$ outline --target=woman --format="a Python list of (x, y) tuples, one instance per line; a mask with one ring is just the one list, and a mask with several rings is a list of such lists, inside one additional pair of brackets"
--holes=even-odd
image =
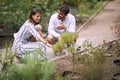
[[(27, 19), (26, 21), (22, 26), (18, 32), (14, 34), (14, 38), (13, 47), (12, 47), (14, 52), (16, 53), (16, 57), (19, 58), (21, 58), (23, 54), (24, 55), (26, 53), (31, 53), (37, 49), (40, 49), (43, 53), (45, 57), (46, 49), (46, 44), (48, 47), (52, 47), (51, 46), (48, 42), (44, 40), (37, 30), (35, 28), (36, 25), (40, 23), (41, 18), (41, 14), (40, 10), (35, 8), (35, 9), (32, 10), (30, 14), (28, 21)], [(35, 42), (33, 42), (29, 41), (29, 39), (32, 35), (37, 41)]]

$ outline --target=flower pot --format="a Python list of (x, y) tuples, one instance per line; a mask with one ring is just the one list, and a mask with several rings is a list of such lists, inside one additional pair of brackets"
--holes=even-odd
[(116, 73), (112, 75), (112, 80), (120, 80), (120, 72)]
[(113, 61), (114, 64), (119, 65), (120, 65), (120, 59), (117, 59)]

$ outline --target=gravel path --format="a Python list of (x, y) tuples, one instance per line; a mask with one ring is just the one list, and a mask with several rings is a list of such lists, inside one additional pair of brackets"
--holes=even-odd
[(114, 23), (114, 22), (116, 19), (120, 14), (120, 0), (112, 0), (114, 1), (110, 1), (102, 10), (98, 15), (83, 28), (79, 33), (79, 38), (77, 39), (77, 43), (75, 44), (80, 45), (87, 39), (89, 39), (93, 44), (94, 45), (96, 46), (101, 44), (103, 43), (103, 39), (104, 40), (107, 42), (111, 41), (115, 39), (116, 39), (112, 33), (111, 28), (110, 30), (110, 25), (111, 27)]

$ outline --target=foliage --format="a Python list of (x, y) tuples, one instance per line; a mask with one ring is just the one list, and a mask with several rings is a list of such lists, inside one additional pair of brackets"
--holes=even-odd
[[(57, 0), (59, 1), (55, 0), (44, 0), (46, 1), (42, 0), (20, 0), (22, 1), (16, 0), (11, 1), (9, 0), (0, 0), (0, 5), (1, 9), (0, 11), (0, 15), (3, 15), (1, 16), (0, 17), (0, 25), (2, 25), (12, 27), (13, 31), (16, 31), (14, 32), (18, 31), (18, 30), (28, 17), (31, 9), (34, 8), (39, 8), (42, 12), (42, 20), (41, 24), (43, 27), (43, 31), (46, 31), (48, 26), (48, 22), (51, 14), (53, 14), (57, 9), (59, 5), (65, 4), (69, 4), (71, 6), (76, 6), (78, 7), (80, 5), (86, 5), (86, 6), (90, 4), (88, 3), (93, 3), (91, 4), (95, 5), (96, 0), (90, 1), (92, 0)], [(91, 12), (90, 10), (89, 12)], [(56, 4), (53, 4), (54, 3)]]
[(81, 58), (82, 63), (89, 64), (95, 63), (99, 64), (103, 64), (105, 61), (105, 51), (101, 48), (103, 47), (93, 47), (91, 43), (91, 42), (88, 41), (90, 40), (87, 40), (82, 44), (84, 49), (87, 50), (82, 54), (84, 55), (80, 55), (80, 60)]
[(62, 40), (58, 42), (54, 45), (53, 46), (53, 50), (55, 53), (60, 52), (65, 48), (70, 47), (74, 45), (77, 37), (78, 37), (78, 33), (72, 33), (66, 32), (62, 34), (61, 35)]
[(54, 53), (60, 52), (65, 48), (64, 45), (63, 41), (59, 41), (59, 42), (54, 45), (53, 44), (53, 49)]
[(74, 44), (75, 44), (76, 40), (78, 36), (78, 33), (71, 33), (68, 32), (61, 34), (62, 41), (68, 46), (66, 47), (69, 47)]
[[(62, 40), (58, 42), (54, 45), (53, 46), (53, 50), (55, 54), (58, 52), (60, 52), (64, 50), (65, 47), (66, 51), (67, 49), (69, 53), (72, 54), (72, 58), (73, 68), (73, 70), (75, 66), (74, 66), (76, 55), (76, 50), (75, 46), (76, 40), (78, 36), (78, 33), (74, 33), (64, 32), (66, 33), (62, 33), (61, 36)], [(61, 47), (62, 47), (62, 48), (61, 49)]]
[(102, 66), (98, 64), (93, 64), (95, 65), (84, 66), (81, 70), (81, 77), (82, 79), (80, 80), (102, 80), (103, 72)]
[(0, 62), (2, 66), (1, 70), (5, 72), (6, 72), (7, 67), (11, 64), (12, 64), (13, 60), (13, 59), (15, 55), (11, 50), (11, 48), (8, 48), (10, 47), (6, 45), (5, 51), (4, 54), (1, 52), (0, 53)]
[(79, 55), (80, 60), (82, 63), (84, 67), (82, 68), (81, 72), (82, 74), (81, 73), (82, 80), (102, 80), (103, 72), (103, 65), (105, 62), (105, 51), (101, 48), (103, 47), (93, 47), (91, 43), (91, 42), (88, 41), (90, 40), (86, 40), (83, 44), (83, 48), (87, 49), (85, 50), (83, 54)]
[(9, 65), (10, 66), (6, 68), (6, 71), (3, 71), (0, 76), (0, 80), (53, 80), (54, 76), (54, 64), (53, 62), (49, 62), (46, 60), (43, 62), (42, 63), (40, 56), (39, 58), (39, 53), (35, 53), (31, 56), (27, 54), (28, 55), (25, 55), (23, 62), (24, 60), (24, 64), (19, 64), (13, 63)]
[[(42, 11), (43, 15), (42, 23), (44, 27), (43, 26), (43, 30), (44, 28), (48, 22), (45, 21), (48, 21), (49, 17), (56, 9), (59, 5), (59, 1), (54, 0), (50, 1), (52, 0), (45, 0), (47, 1), (41, 0), (21, 0), (23, 1), (15, 0), (12, 1), (8, 0), (0, 0), (0, 5), (1, 9), (0, 11), (0, 15), (3, 15), (1, 16), (0, 17), (0, 22), (1, 20), (0, 24), (5, 24), (5, 26), (9, 26), (13, 28), (14, 31), (17, 31), (20, 27), (25, 21), (28, 17), (30, 13), (30, 10), (33, 8), (38, 8)], [(52, 3), (56, 3), (57, 4), (52, 4)], [(44, 25), (43, 23), (44, 21)]]
[(14, 1), (6, 0), (1, 0), (0, 3), (1, 7), (0, 5), (1, 8), (0, 15), (2, 15), (0, 18), (1, 23), (0, 24), (5, 24), (7, 26), (11, 26), (14, 30), (18, 30), (16, 29), (21, 26), (22, 23), (23, 25), (23, 20), (24, 22), (27, 17), (25, 16), (28, 16), (28, 13), (30, 9), (29, 6), (30, 8), (29, 3), (23, 1), (13, 0)]
[(82, 0), (61, 0), (62, 2), (60, 3), (65, 4), (71, 6), (73, 6), (78, 7), (80, 3)]
[(112, 31), (115, 36), (115, 37), (120, 38), (120, 16), (117, 16), (119, 17), (115, 20), (117, 21), (114, 21), (114, 25), (110, 27), (112, 28), (111, 29)]
[[(77, 12), (79, 14), (77, 15), (84, 16), (90, 16), (94, 14), (103, 4), (105, 2), (101, 1), (100, 2), (96, 2), (94, 5), (93, 3), (94, 7), (90, 9), (87, 7), (88, 5), (87, 6), (86, 2), (82, 5), (78, 6), (80, 7)], [(86, 6), (85, 6), (85, 5), (86, 5)]]
[(61, 76), (56, 76), (56, 79), (54, 80), (70, 80), (72, 79), (65, 78)]

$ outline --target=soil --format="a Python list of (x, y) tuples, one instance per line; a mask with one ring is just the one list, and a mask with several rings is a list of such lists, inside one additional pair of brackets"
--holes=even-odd
[[(112, 75), (116, 73), (120, 72), (120, 65), (118, 65), (114, 64), (114, 60), (118, 59), (120, 55), (120, 39), (118, 39), (107, 43), (103, 45), (107, 55), (108, 53), (109, 55), (109, 56), (104, 57), (106, 58), (105, 62), (102, 67), (104, 68), (102, 68), (103, 70), (103, 75), (101, 80), (110, 80), (112, 79)], [(76, 61), (76, 65), (75, 63), (76, 69), (75, 68), (74, 72), (71, 72), (73, 68), (72, 57), (73, 56), (69, 56), (56, 60), (56, 73), (57, 75), (61, 75), (61, 76), (69, 78), (71, 80), (82, 80), (80, 76), (81, 76), (82, 73), (81, 72), (84, 66), (84, 64), (80, 63), (80, 60)], [(111, 57), (110, 55), (111, 54)], [(75, 72), (77, 73), (74, 73)]]

